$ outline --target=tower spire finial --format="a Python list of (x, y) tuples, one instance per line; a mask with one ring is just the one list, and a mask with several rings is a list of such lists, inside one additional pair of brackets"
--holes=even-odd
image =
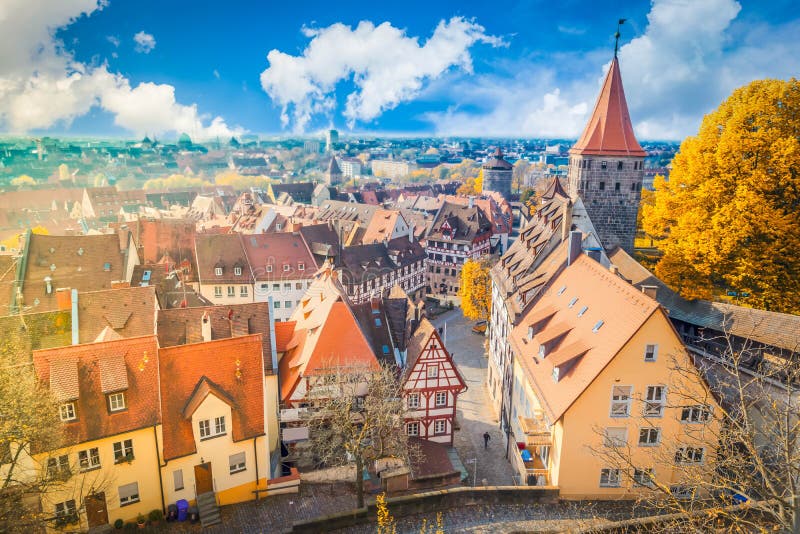
[(617, 58), (618, 50), (619, 39), (621, 35), (620, 32), (620, 26), (625, 23), (626, 19), (618, 19), (618, 22), (617, 29), (615, 33), (615, 41), (614, 58)]

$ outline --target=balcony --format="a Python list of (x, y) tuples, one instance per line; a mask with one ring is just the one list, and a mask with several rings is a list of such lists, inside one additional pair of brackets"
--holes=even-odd
[(527, 418), (520, 416), (518, 419), (520, 427), (525, 436), (525, 442), (527, 447), (532, 449), (541, 446), (548, 446), (552, 444), (552, 434), (545, 421), (543, 415), (539, 415), (532, 418)]
[(544, 464), (536, 450), (521, 449), (515, 448), (512, 454), (512, 465), (517, 473), (514, 477), (519, 485), (536, 486), (550, 486), (551, 482), (548, 468)]

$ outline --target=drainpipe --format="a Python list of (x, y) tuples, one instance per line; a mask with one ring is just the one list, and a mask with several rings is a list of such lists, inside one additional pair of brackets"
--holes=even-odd
[[(254, 453), (255, 475), (255, 486), (256, 490), (258, 490), (259, 477), (257, 453), (257, 442), (256, 444), (257, 437), (254, 437), (253, 440)], [(255, 491), (255, 500), (259, 500), (259, 492)]]
[(78, 290), (74, 288), (71, 291), (71, 311), (72, 341), (72, 345), (79, 345), (79, 334), (78, 311)]
[(163, 481), (161, 469), (162, 466), (159, 451), (158, 439), (157, 434), (157, 425), (153, 425), (154, 439), (156, 447), (155, 448), (157, 458), (157, 462), (159, 482), (159, 487), (162, 505), (162, 512), (166, 517), (166, 506), (163, 485)]

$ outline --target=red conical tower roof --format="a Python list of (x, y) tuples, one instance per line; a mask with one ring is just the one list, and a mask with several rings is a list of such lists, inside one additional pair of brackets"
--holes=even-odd
[(609, 69), (592, 115), (580, 138), (570, 150), (570, 154), (608, 156), (636, 156), (643, 157), (647, 154), (641, 147), (635, 137), (630, 119), (617, 58), (615, 56)]

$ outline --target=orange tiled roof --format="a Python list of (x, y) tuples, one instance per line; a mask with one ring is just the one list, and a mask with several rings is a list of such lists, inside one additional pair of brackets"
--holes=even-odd
[[(542, 403), (552, 423), (558, 420), (644, 323), (659, 309), (658, 303), (629, 284), (594, 260), (583, 254), (551, 279), (547, 288), (512, 330), (510, 340), (519, 361)], [(528, 339), (528, 326), (538, 323), (533, 339)], [(553, 379), (554, 367), (562, 367), (558, 382)], [(544, 358), (540, 357), (539, 349), (543, 342), (547, 348)], [(601, 320), (603, 325), (594, 331)]]
[(570, 150), (570, 154), (621, 156), (636, 156), (643, 157), (647, 154), (641, 147), (635, 137), (629, 114), (617, 58), (614, 58), (608, 71), (592, 115), (582, 135)]
[[(155, 336), (148, 336), (33, 351), (33, 358), (35, 371), (39, 380), (50, 388), (63, 401), (75, 399), (78, 420), (65, 424), (65, 444), (72, 445), (154, 425), (160, 422), (158, 399), (158, 346)], [(106, 393), (124, 390), (126, 406), (124, 411), (109, 414)], [(145, 353), (149, 362), (144, 363)]]
[[(161, 349), (159, 357), (163, 422), (163, 442), (164, 460), (170, 460), (196, 452), (191, 419), (185, 416), (185, 409), (191, 404), (197, 404), (198, 389), (211, 385), (207, 392), (220, 391), (224, 401), (231, 405), (232, 418), (230, 431), (235, 442), (264, 435), (262, 340), (260, 334), (251, 335)], [(237, 360), (240, 374), (237, 378)]]
[(284, 352), (287, 350), (289, 343), (293, 338), (296, 322), (294, 321), (285, 321), (281, 322), (275, 322), (276, 351), (280, 352)]

